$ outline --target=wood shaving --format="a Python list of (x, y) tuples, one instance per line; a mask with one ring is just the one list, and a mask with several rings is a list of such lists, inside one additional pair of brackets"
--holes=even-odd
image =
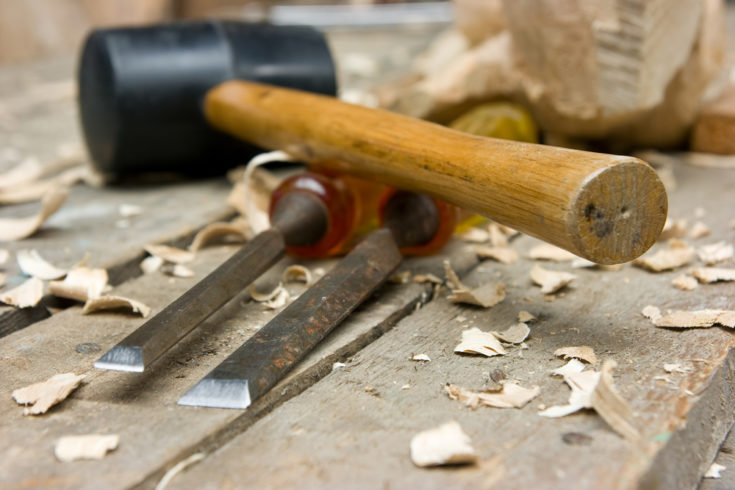
[(644, 307), (641, 313), (645, 317), (653, 321), (654, 322), (658, 320), (662, 316), (661, 312), (659, 308), (652, 305), (647, 305), (649, 306)]
[(591, 398), (592, 406), (601, 418), (607, 422), (609, 426), (631, 443), (637, 444), (640, 441), (641, 435), (637, 427), (633, 412), (630, 406), (620, 395), (615, 388), (613, 383), (612, 372), (617, 366), (616, 361), (608, 359), (603, 362), (601, 369), (599, 381), (595, 387)]
[(262, 165), (273, 162), (285, 162), (294, 161), (292, 156), (282, 151), (273, 151), (257, 155), (248, 162), (246, 169), (243, 175), (242, 199), (243, 199), (242, 211), (253, 232), (257, 234), (270, 228), (270, 222), (268, 212), (268, 200), (259, 199), (259, 195), (269, 194), (255, 179), (255, 171)]
[(545, 294), (555, 293), (574, 280), (577, 276), (573, 274), (565, 272), (547, 270), (536, 264), (532, 269), (530, 273), (531, 278), (537, 285), (541, 286), (541, 292)]
[(554, 374), (563, 376), (564, 381), (571, 388), (571, 393), (567, 404), (548, 407), (539, 412), (540, 416), (552, 418), (562, 417), (576, 412), (583, 409), (592, 407), (592, 395), (600, 378), (600, 373), (593, 370), (584, 371), (584, 365), (576, 359), (573, 359), (564, 366), (553, 371)]
[(490, 223), (488, 226), (489, 241), (492, 247), (508, 247), (508, 239), (512, 236), (518, 232), (509, 228), (503, 226), (497, 223)]
[(691, 367), (684, 367), (678, 363), (665, 363), (663, 366), (664, 371), (667, 373), (678, 373), (687, 374), (693, 371)]
[(711, 230), (708, 226), (701, 222), (696, 222), (693, 226), (689, 233), (689, 237), (692, 239), (696, 239), (711, 235)]
[(429, 362), (431, 361), (430, 357), (426, 354), (416, 354), (412, 356), (411, 360), (419, 362)]
[(407, 270), (397, 272), (389, 277), (388, 281), (393, 284), (407, 284), (411, 279), (411, 271)]
[(451, 267), (449, 261), (445, 260), (444, 265), (446, 277), (451, 290), (451, 295), (447, 298), (452, 302), (457, 303), (470, 304), (486, 308), (490, 308), (505, 299), (505, 286), (503, 282), (491, 283), (487, 283), (476, 288), (470, 289), (462, 283), (457, 275)]
[(153, 256), (148, 256), (140, 263), (140, 267), (144, 274), (151, 274), (159, 270), (164, 263), (164, 261), (161, 257)]
[(571, 358), (565, 365), (555, 369), (551, 371), (553, 375), (564, 376), (568, 374), (580, 373), (585, 370), (585, 365), (579, 360), (575, 358)]
[(119, 441), (119, 436), (114, 434), (109, 435), (90, 434), (84, 435), (64, 436), (57, 440), (54, 449), (54, 454), (59, 461), (66, 462), (70, 462), (78, 460), (98, 460), (104, 458), (108, 451), (111, 451), (117, 448)]
[(732, 245), (721, 241), (713, 244), (700, 247), (697, 251), (699, 259), (707, 265), (713, 265), (732, 258), (734, 254), (734, 249)]
[(149, 253), (150, 255), (162, 258), (164, 261), (172, 263), (181, 264), (189, 262), (194, 259), (194, 253), (188, 251), (165, 245), (149, 244), (143, 247), (145, 251)]
[(20, 268), (23, 273), (29, 276), (38, 278), (44, 280), (58, 279), (66, 275), (67, 271), (54, 266), (42, 258), (37, 250), (33, 249), (31, 250), (23, 249), (17, 252), (17, 261)]
[(643, 256), (634, 260), (633, 263), (638, 266), (653, 272), (660, 272), (675, 269), (687, 264), (694, 258), (694, 250), (684, 242), (676, 239), (669, 240), (668, 249), (660, 250), (652, 254), (648, 253)]
[(284, 288), (282, 283), (279, 283), (275, 288), (270, 291), (266, 292), (257, 291), (255, 283), (251, 284), (249, 287), (249, 293), (252, 299), (258, 302), (264, 302), (272, 300), (277, 297)]
[(524, 323), (518, 323), (501, 332), (491, 332), (495, 337), (504, 342), (514, 344), (519, 344), (525, 341), (528, 337), (530, 333), (530, 328)]
[(14, 167), (4, 172), (0, 173), (0, 189), (11, 188), (39, 179), (43, 174), (43, 166), (36, 157), (28, 157)]
[(474, 227), (458, 235), (461, 240), (472, 243), (484, 243), (488, 241), (490, 237), (489, 232), (485, 229)]
[(84, 375), (77, 376), (73, 373), (56, 374), (45, 381), (33, 384), (26, 387), (17, 389), (12, 392), (12, 396), (18, 404), (32, 406), (24, 408), (24, 415), (36, 415), (45, 413), (52, 406), (62, 401), (75, 389), (80, 385)]
[(118, 212), (121, 217), (127, 218), (137, 216), (142, 214), (143, 210), (140, 206), (129, 204), (123, 203), (118, 208)]
[(586, 346), (569, 346), (567, 347), (562, 347), (555, 350), (554, 355), (558, 357), (561, 357), (566, 360), (575, 358), (590, 364), (595, 364), (598, 360), (592, 347)]
[(537, 320), (537, 319), (534, 315), (527, 311), (523, 310), (518, 313), (517, 318), (518, 322), (525, 323), (529, 323)]
[(77, 267), (70, 270), (63, 281), (51, 281), (49, 284), (49, 292), (54, 296), (82, 301), (100, 297), (105, 290), (108, 280), (108, 275), (105, 269), (81, 267)]
[(39, 303), (43, 296), (43, 283), (39, 278), (32, 277), (21, 284), (21, 285), (0, 294), (0, 302), (20, 308), (34, 307)]
[(502, 385), (502, 390), (498, 392), (478, 391), (474, 391), (463, 388), (456, 385), (449, 384), (445, 386), (445, 391), (451, 399), (460, 401), (469, 407), (474, 409), (481, 405), (498, 408), (522, 408), (537, 396), (540, 391), (540, 387), (525, 388), (513, 382), (507, 382)]
[(692, 271), (693, 276), (701, 283), (711, 283), (721, 281), (726, 282), (735, 281), (735, 269), (717, 268), (713, 268), (699, 268)]
[(162, 269), (164, 273), (170, 276), (184, 278), (192, 277), (195, 275), (194, 271), (185, 266), (181, 264), (165, 264)]
[(7, 261), (10, 255), (7, 249), (0, 249), (0, 265), (4, 265)]
[(129, 298), (117, 296), (101, 296), (103, 297), (91, 298), (85, 303), (81, 313), (84, 315), (98, 311), (125, 308), (131, 310), (132, 313), (136, 313), (145, 318), (149, 316), (151, 309), (146, 305), (138, 301)]
[(506, 352), (496, 336), (491, 332), (485, 332), (475, 327), (462, 332), (462, 341), (455, 347), (454, 352), (458, 353), (477, 354), (489, 357), (497, 355), (504, 355)]
[(259, 292), (255, 289), (254, 284), (250, 284), (249, 291), (251, 296), (255, 301), (262, 302), (266, 308), (275, 310), (284, 306), (288, 303), (291, 298), (291, 296), (281, 282), (273, 290), (267, 293), (263, 293)]
[(308, 288), (313, 282), (312, 276), (310, 270), (304, 266), (298, 265), (291, 265), (285, 269), (282, 275), (282, 283), (287, 284), (293, 282), (298, 282), (302, 283)]
[(665, 224), (657, 240), (662, 242), (674, 239), (684, 238), (687, 234), (687, 221), (684, 219), (674, 220), (669, 217), (667, 217)]
[(570, 252), (550, 244), (546, 243), (542, 243), (532, 248), (529, 253), (529, 259), (561, 262), (572, 261), (578, 257)]
[(79, 166), (65, 171), (58, 175), (50, 179), (25, 183), (18, 187), (4, 188), (0, 189), (0, 204), (12, 204), (30, 202), (42, 199), (45, 194), (59, 187), (69, 187), (80, 181), (92, 181), (91, 171), (88, 166)]
[(726, 470), (726, 466), (713, 462), (705, 473), (703, 477), (704, 478), (717, 479), (721, 478), (721, 472)]
[(735, 328), (735, 311), (731, 310), (724, 310), (707, 309), (695, 311), (676, 311), (652, 320), (655, 326), (659, 327), (678, 328), (708, 328), (717, 325), (725, 326), (731, 328)]
[(690, 291), (698, 287), (698, 282), (694, 277), (682, 274), (673, 279), (672, 282), (673, 286), (681, 290)]
[(0, 241), (13, 241), (22, 239), (31, 235), (37, 231), (49, 216), (56, 212), (63, 204), (68, 194), (68, 188), (57, 188), (51, 190), (45, 194), (41, 202), (41, 210), (37, 215), (21, 218), (0, 218)]
[(432, 274), (428, 273), (429, 274), (417, 274), (412, 278), (413, 282), (420, 283), (442, 284), (444, 281), (440, 278)]
[(181, 461), (168, 470), (154, 488), (154, 490), (164, 490), (175, 477), (177, 475), (194, 464), (205, 459), (207, 454), (201, 451), (200, 453), (196, 453)]
[(480, 258), (487, 259), (491, 259), (506, 265), (512, 264), (518, 261), (519, 255), (515, 249), (508, 247), (497, 247), (479, 246), (475, 248), (476, 255)]
[(215, 239), (226, 236), (239, 237), (241, 242), (250, 238), (250, 233), (249, 228), (244, 220), (237, 220), (233, 222), (219, 222), (213, 223), (205, 227), (197, 233), (188, 249), (191, 252), (195, 253)]
[(438, 427), (418, 433), (412, 439), (410, 445), (410, 453), (412, 461), (416, 466), (425, 467), (448, 465), (471, 464), (477, 462), (477, 456), (472, 446), (469, 436), (463, 431), (458, 423), (453, 420)]

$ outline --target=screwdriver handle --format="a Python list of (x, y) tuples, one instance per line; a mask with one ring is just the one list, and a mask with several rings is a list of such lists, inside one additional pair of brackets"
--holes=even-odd
[(667, 213), (667, 199), (663, 185), (653, 169), (637, 158), (603, 154), (474, 136), (390, 112), (347, 104), (333, 98), (244, 81), (228, 81), (213, 88), (206, 94), (204, 111), (209, 123), (230, 134), (265, 148), (283, 150), (308, 163), (316, 163), (331, 169), (418, 193), (425, 193), (480, 214), (566, 249), (580, 256), (602, 264), (630, 261), (651, 247), (662, 229)]

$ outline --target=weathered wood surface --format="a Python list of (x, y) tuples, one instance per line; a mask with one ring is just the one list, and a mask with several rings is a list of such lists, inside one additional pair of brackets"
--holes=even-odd
[(720, 448), (715, 462), (727, 468), (720, 473), (721, 478), (717, 479), (706, 478), (702, 480), (699, 490), (729, 490), (735, 487), (735, 431), (731, 431)]
[[(508, 284), (508, 299), (490, 310), (477, 310), (451, 305), (443, 297), (430, 303), (353, 357), (346, 368), (336, 371), (298, 397), (288, 401), (218, 451), (176, 478), (172, 488), (373, 488), (386, 486), (404, 488), (691, 488), (697, 485), (733, 422), (735, 363), (735, 334), (723, 328), (672, 330), (654, 328), (639, 312), (650, 303), (666, 309), (734, 308), (735, 284), (704, 285), (693, 291), (675, 290), (670, 282), (680, 271), (655, 274), (627, 265), (618, 271), (578, 270), (574, 285), (554, 302), (545, 302), (529, 279), (529, 259), (510, 266), (484, 262), (466, 280), (473, 285), (500, 278)], [(538, 405), (565, 404), (570, 391), (559, 378), (549, 376), (549, 370), (564, 364), (552, 355), (556, 348), (571, 345), (591, 345), (601, 358), (613, 358), (619, 363), (614, 383), (635, 411), (646, 445), (637, 449), (617, 435), (594, 413), (586, 412), (559, 419), (547, 419), (536, 415)], [(733, 217), (728, 190), (735, 184), (735, 172), (675, 167), (680, 189), (672, 196), (672, 217), (692, 217), (696, 207), (705, 209), (703, 220), (713, 228), (713, 235), (697, 243), (735, 239), (735, 231), (727, 225)], [(458, 469), (420, 469), (413, 466), (407, 451), (412, 435), (452, 419), (458, 420), (472, 439), (481, 459), (479, 465)], [(523, 409), (465, 408), (442, 393), (442, 386), (449, 382), (476, 389), (482, 387), (495, 368), (525, 386), (540, 385), (541, 395)], [(452, 354), (463, 328), (502, 329), (512, 324), (521, 308), (538, 316), (525, 350), (514, 348), (505, 357), (483, 358)], [(663, 364), (675, 362), (694, 367), (690, 374), (669, 374), (670, 383), (655, 378), (664, 375)], [(567, 432), (581, 432), (593, 438), (589, 446), (566, 445), (561, 438)], [(408, 359), (415, 353), (427, 353), (433, 361), (420, 365)], [(523, 237), (516, 246), (526, 251), (532, 240)], [(568, 269), (560, 264), (549, 268)]]

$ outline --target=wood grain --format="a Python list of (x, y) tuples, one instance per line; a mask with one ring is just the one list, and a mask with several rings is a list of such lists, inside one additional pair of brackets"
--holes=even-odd
[(667, 205), (665, 190), (654, 171), (639, 159), (471, 136), (430, 123), (387, 112), (343, 103), (331, 98), (247, 82), (230, 81), (212, 89), (206, 98), (205, 109), (208, 120), (218, 128), (267, 148), (284, 150), (303, 160), (413, 191), (427, 193), (483, 215), (564, 248), (582, 257), (604, 264), (625, 262), (641, 254), (653, 244), (665, 221)]

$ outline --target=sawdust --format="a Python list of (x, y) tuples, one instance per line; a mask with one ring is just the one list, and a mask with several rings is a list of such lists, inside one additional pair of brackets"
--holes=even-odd
[(613, 360), (608, 359), (603, 362), (599, 380), (595, 387), (591, 398), (592, 406), (601, 418), (607, 422), (609, 426), (631, 443), (636, 444), (641, 440), (641, 435), (636, 423), (634, 415), (630, 406), (620, 395), (617, 391), (614, 386), (612, 375), (613, 370), (617, 367), (617, 363)]
[(554, 356), (561, 357), (566, 360), (575, 358), (590, 364), (595, 364), (598, 360), (592, 347), (586, 346), (570, 346), (558, 348), (554, 352)]
[(508, 247), (497, 247), (479, 246), (475, 248), (475, 252), (478, 257), (484, 259), (491, 259), (504, 264), (509, 265), (517, 262), (519, 258), (519, 254), (515, 249)]
[(469, 304), (489, 308), (499, 303), (505, 299), (505, 284), (501, 282), (491, 282), (471, 289), (464, 285), (451, 267), (449, 260), (444, 260), (444, 266), (448, 284), (451, 290), (451, 294), (447, 297), (451, 302), (458, 303)]
[(673, 239), (668, 242), (668, 248), (654, 253), (646, 253), (644, 256), (634, 260), (633, 263), (638, 266), (653, 272), (660, 272), (675, 269), (687, 264), (694, 258), (694, 249), (681, 240)]
[(429, 362), (431, 361), (430, 357), (426, 354), (416, 354), (411, 357), (412, 362), (413, 361), (422, 362)]
[(672, 285), (678, 289), (686, 291), (691, 291), (698, 287), (698, 282), (694, 277), (683, 274), (678, 276), (672, 280)]
[(29, 276), (36, 277), (43, 280), (48, 280), (59, 279), (67, 274), (67, 270), (56, 267), (51, 264), (41, 257), (40, 253), (35, 249), (29, 250), (23, 249), (17, 252), (17, 261), (20, 268), (23, 273)]
[(708, 226), (701, 222), (696, 222), (692, 227), (688, 234), (691, 239), (698, 239), (707, 236), (711, 235), (711, 230)]
[(115, 434), (106, 435), (94, 434), (82, 435), (64, 436), (57, 440), (54, 449), (54, 453), (57, 459), (62, 462), (70, 462), (78, 460), (99, 460), (105, 457), (108, 451), (111, 451), (117, 448), (119, 441), (119, 436)]
[(720, 473), (728, 468), (723, 465), (713, 462), (703, 476), (703, 478), (718, 479), (722, 477)]
[(48, 217), (55, 213), (62, 205), (66, 199), (68, 194), (68, 188), (65, 187), (61, 188), (55, 188), (44, 194), (41, 204), (41, 209), (39, 213), (30, 217), (20, 218), (0, 218), (0, 241), (13, 241), (22, 239), (30, 236), (38, 230)]
[(138, 314), (144, 318), (148, 317), (151, 311), (150, 307), (138, 301), (129, 298), (117, 296), (101, 296), (87, 300), (82, 310), (82, 314), (84, 315), (98, 311), (120, 309), (128, 309), (133, 313)]
[(26, 387), (17, 389), (13, 391), (12, 396), (18, 404), (32, 406), (24, 408), (24, 415), (36, 415), (45, 413), (52, 406), (66, 399), (69, 394), (80, 385), (84, 375), (76, 375), (73, 373), (56, 374), (45, 381), (33, 384)]
[(733, 257), (734, 253), (733, 245), (721, 241), (713, 244), (700, 247), (697, 250), (697, 254), (700, 260), (707, 265), (713, 265), (729, 259)]
[(699, 268), (692, 271), (693, 276), (701, 283), (707, 284), (721, 281), (724, 282), (735, 281), (735, 269), (717, 268), (707, 267), (705, 268)]
[(158, 257), (167, 262), (178, 264), (188, 263), (194, 259), (194, 253), (166, 245), (154, 244), (148, 244), (143, 247), (145, 251), (149, 253), (152, 256)]
[(539, 260), (559, 262), (566, 262), (576, 260), (577, 256), (563, 249), (547, 243), (541, 243), (541, 244), (534, 246), (529, 252), (528, 258), (535, 260)]
[(51, 281), (49, 284), (49, 292), (58, 297), (77, 300), (83, 302), (91, 299), (100, 297), (106, 288), (108, 280), (108, 276), (105, 269), (97, 268), (77, 267), (69, 271), (63, 281)]
[(674, 220), (669, 217), (667, 217), (665, 224), (657, 240), (662, 242), (671, 240), (672, 239), (677, 239), (684, 238), (687, 234), (687, 220), (683, 219), (678, 220)]
[(541, 292), (545, 294), (551, 294), (558, 291), (573, 281), (577, 276), (573, 274), (565, 272), (547, 270), (536, 264), (532, 269), (530, 273), (531, 278), (535, 284), (541, 286)]
[(0, 302), (20, 308), (34, 307), (39, 303), (43, 296), (44, 285), (40, 279), (33, 277), (16, 287), (0, 294)]
[(470, 438), (454, 420), (437, 427), (418, 433), (412, 439), (410, 445), (410, 453), (412, 461), (416, 466), (425, 467), (447, 465), (474, 464), (477, 460), (477, 455), (472, 447)]
[(501, 332), (491, 332), (495, 337), (504, 342), (512, 344), (519, 344), (525, 341), (528, 337), (530, 333), (530, 328), (526, 324), (521, 322), (513, 325), (507, 329)]
[(470, 390), (451, 384), (445, 385), (445, 391), (451, 399), (460, 401), (467, 406), (474, 409), (481, 405), (497, 408), (522, 408), (539, 394), (540, 389), (537, 385), (531, 388), (525, 388), (514, 382), (505, 382), (499, 392), (477, 391)]
[(232, 222), (216, 222), (208, 225), (197, 233), (188, 249), (190, 252), (195, 253), (215, 239), (225, 237), (237, 237), (241, 242), (250, 238), (250, 229), (245, 220), (236, 220)]
[(462, 341), (455, 347), (454, 352), (459, 353), (483, 355), (489, 357), (497, 355), (504, 355), (506, 352), (497, 337), (491, 332), (485, 332), (475, 327), (462, 331)]
[(731, 328), (735, 328), (735, 311), (731, 310), (727, 310), (705, 309), (706, 310), (688, 311), (675, 311), (655, 319), (651, 318), (655, 326), (659, 327), (676, 328), (707, 328), (719, 325)]

